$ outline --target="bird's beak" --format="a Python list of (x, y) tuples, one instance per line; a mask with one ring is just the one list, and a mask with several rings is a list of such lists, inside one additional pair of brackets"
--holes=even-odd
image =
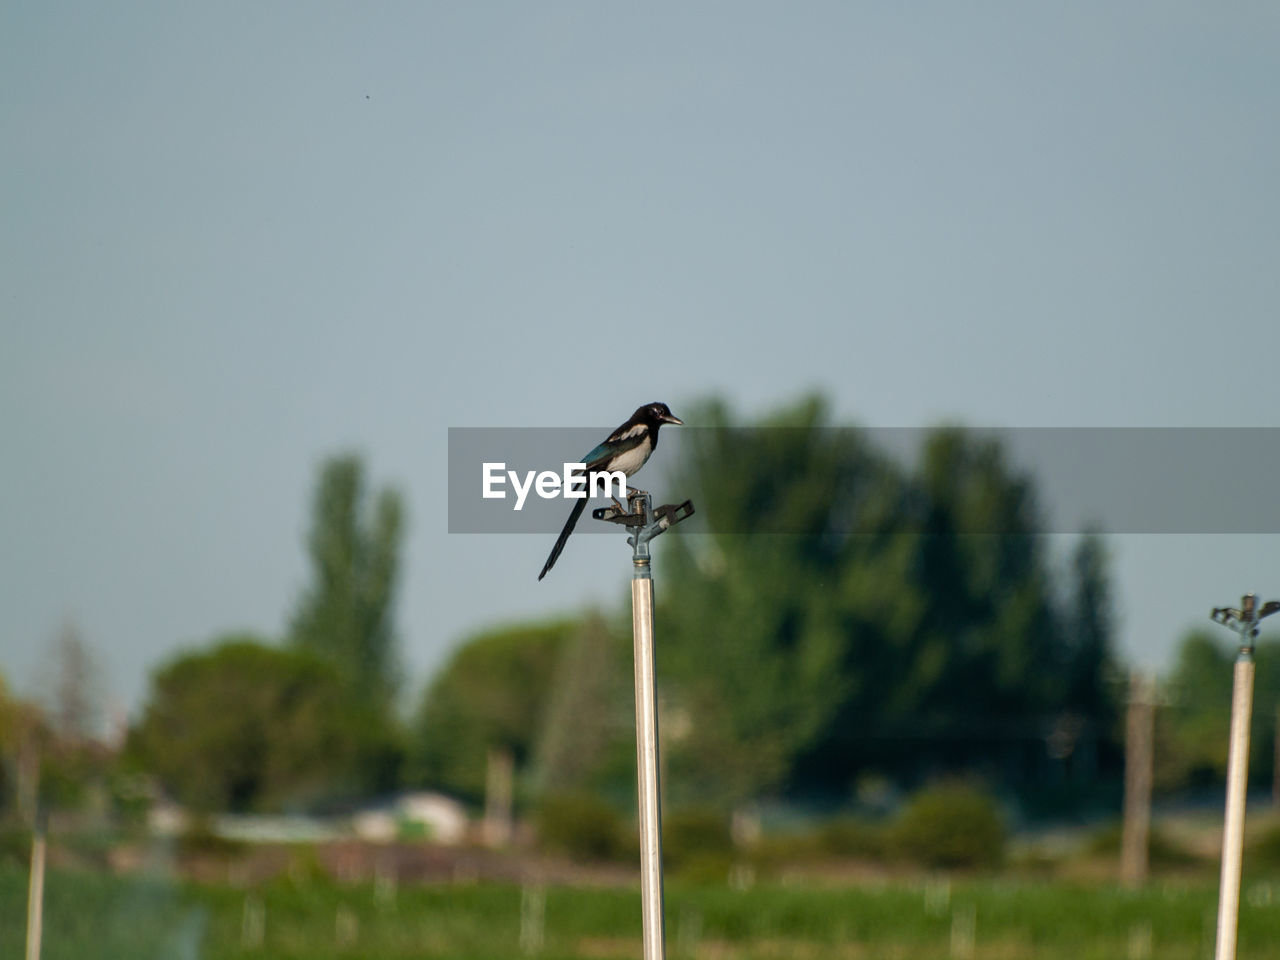
[(662, 421), (668, 423), (678, 425), (683, 425), (683, 421), (669, 413), (662, 416)]

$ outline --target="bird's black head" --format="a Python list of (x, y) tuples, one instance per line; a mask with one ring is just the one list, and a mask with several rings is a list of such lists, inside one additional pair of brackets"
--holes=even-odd
[(663, 423), (682, 425), (683, 421), (673, 415), (666, 404), (661, 402), (655, 402), (639, 407), (633, 416), (633, 420), (646, 422), (656, 430)]

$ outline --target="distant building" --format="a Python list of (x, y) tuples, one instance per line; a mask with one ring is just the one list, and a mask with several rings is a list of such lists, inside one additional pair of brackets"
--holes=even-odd
[(316, 818), (298, 815), (221, 814), (212, 819), (211, 828), (216, 835), (224, 839), (245, 843), (325, 843), (340, 839), (343, 833), (337, 826)]
[(453, 798), (434, 792), (411, 792), (398, 795), (387, 802), (358, 812), (352, 817), (352, 826), (357, 836), (369, 842), (388, 843), (398, 839), (418, 837), (442, 844), (453, 845), (461, 843), (466, 839), (469, 821), (464, 806)]

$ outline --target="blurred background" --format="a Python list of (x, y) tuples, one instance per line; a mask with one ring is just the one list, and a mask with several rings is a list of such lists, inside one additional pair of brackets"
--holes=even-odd
[[(1206, 617), (1248, 589), (1275, 598), (1273, 523), (1255, 533), (1164, 533), (1056, 523), (1045, 479), (984, 428), (1276, 427), (1277, 387), (1264, 362), (1280, 285), (1275, 11), (1269, 5), (1047, 8), (848, 4), (610, 7), (311, 3), (304, 7), (9, 4), (0, 14), (0, 129), (4, 129), (0, 394), (5, 497), (0, 498), (0, 951), (16, 955), (24, 934), (33, 827), (47, 826), (46, 956), (638, 956), (628, 564), (620, 537), (576, 536), (546, 581), (535, 579), (553, 536), (448, 534), (448, 427), (614, 427), (640, 403), (661, 399), (698, 431), (681, 458), (647, 472), (659, 503), (692, 498), (717, 533), (670, 533), (654, 546), (672, 954), (692, 956), (1084, 956), (1201, 956), (1211, 942), (1234, 638)], [(1280, 934), (1279, 645), (1265, 633), (1259, 646), (1241, 955), (1265, 957)], [(1124, 780), (1149, 768), (1154, 819), (1140, 858), (1120, 861)], [(919, 430), (909, 456), (883, 448), (879, 427)], [(760, 517), (793, 532), (752, 535)], [(1222, 474), (1252, 466), (1246, 450)]]

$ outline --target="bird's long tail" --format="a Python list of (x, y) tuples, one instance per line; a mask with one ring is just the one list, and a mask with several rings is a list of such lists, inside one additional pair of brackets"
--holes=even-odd
[(539, 582), (552, 567), (561, 553), (568, 538), (574, 529), (587, 504), (587, 499), (583, 498), (576, 501), (567, 520), (565, 525), (553, 547), (547, 560), (538, 577)]

